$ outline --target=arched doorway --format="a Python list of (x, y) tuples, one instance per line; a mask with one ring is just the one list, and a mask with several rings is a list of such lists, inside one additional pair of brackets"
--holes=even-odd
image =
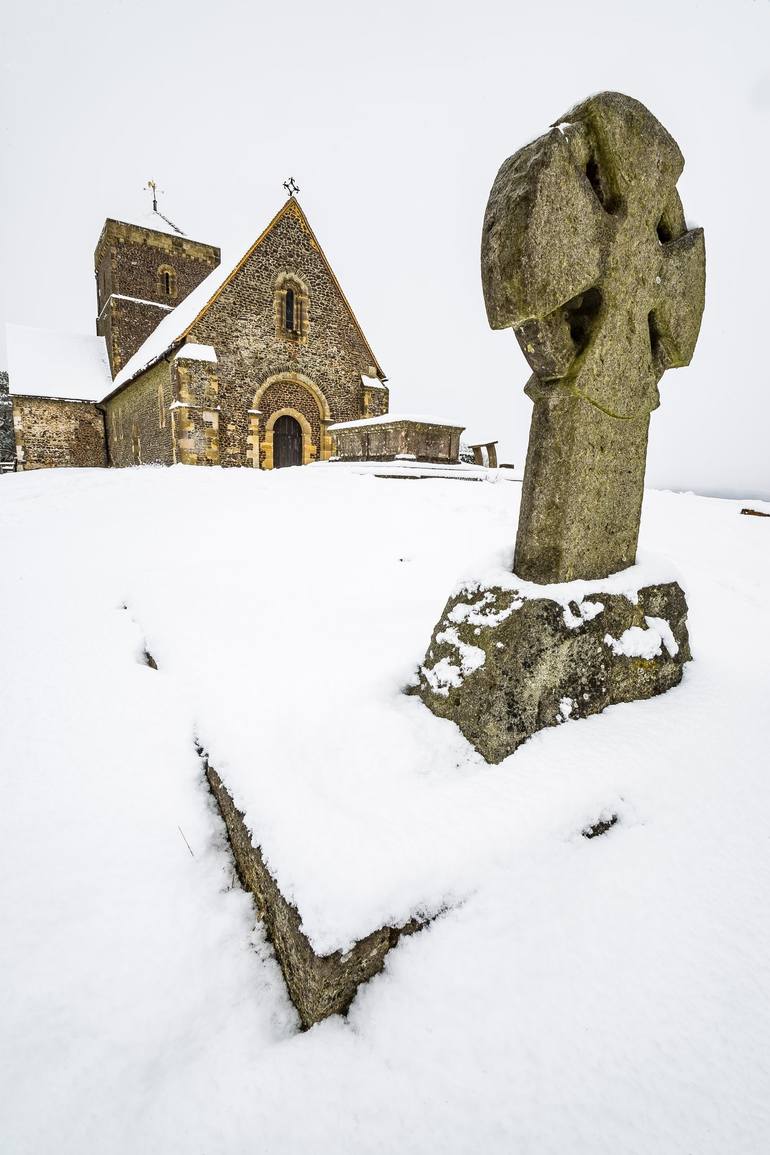
[(273, 467), (277, 468), (289, 466), (297, 466), (302, 464), (302, 430), (298, 421), (290, 415), (283, 415), (277, 419), (273, 428)]

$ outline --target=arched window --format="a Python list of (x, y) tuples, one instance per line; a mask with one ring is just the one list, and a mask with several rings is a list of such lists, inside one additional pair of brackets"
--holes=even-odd
[(275, 283), (275, 307), (276, 335), (301, 343), (306, 343), (309, 328), (309, 316), (310, 300), (308, 287), (296, 273), (287, 271), (279, 274)]
[(164, 298), (171, 299), (177, 297), (176, 278), (176, 274), (174, 269), (169, 265), (161, 265), (157, 271), (157, 281), (156, 286), (158, 295)]

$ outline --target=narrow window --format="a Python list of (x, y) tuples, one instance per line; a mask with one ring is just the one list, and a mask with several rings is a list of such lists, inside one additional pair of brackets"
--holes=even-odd
[(275, 281), (273, 304), (276, 336), (302, 343), (307, 340), (309, 299), (307, 288), (297, 276), (287, 272), (279, 275)]
[(162, 296), (172, 299), (176, 297), (176, 275), (174, 269), (169, 265), (161, 265), (157, 271), (157, 292)]

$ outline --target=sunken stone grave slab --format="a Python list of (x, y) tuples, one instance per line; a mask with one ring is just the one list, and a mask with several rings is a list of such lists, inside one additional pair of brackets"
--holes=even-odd
[(218, 773), (204, 760), (206, 777), (224, 820), (241, 884), (254, 895), (259, 916), (264, 923), (283, 973), (290, 996), (299, 1013), (303, 1027), (307, 1028), (331, 1015), (346, 1012), (360, 985), (382, 970), (386, 954), (402, 936), (419, 930), (423, 924), (415, 919), (400, 928), (384, 927), (363, 938), (344, 954), (340, 951), (325, 956), (317, 955), (302, 928), (298, 909), (286, 900), (269, 870), (259, 848), (254, 845), (242, 813), (238, 810)]
[(636, 593), (592, 592), (581, 601), (564, 603), (529, 589), (477, 585), (465, 586), (449, 600), (436, 628), (419, 675), (418, 695), (434, 714), (455, 721), (465, 736), (489, 763), (499, 763), (539, 730), (603, 711), (609, 705), (649, 698), (665, 692), (680, 682), (684, 663), (691, 659), (686, 621), (687, 609), (683, 591), (676, 582), (646, 586)]

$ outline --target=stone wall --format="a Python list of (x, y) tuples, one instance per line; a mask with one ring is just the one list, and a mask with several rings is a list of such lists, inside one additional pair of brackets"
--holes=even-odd
[(365, 379), (363, 383), (363, 415), (368, 418), (384, 415), (388, 412), (389, 396), (387, 388), (374, 379), (369, 384), (369, 379)]
[(15, 457), (15, 437), (14, 433), (12, 403), (9, 394), (9, 380), (7, 371), (0, 371), (0, 472), (12, 467)]
[(173, 464), (176, 460), (173, 433), (173, 412), (171, 408), (174, 398), (171, 366), (164, 359), (131, 383), (114, 397), (105, 401), (107, 440), (110, 465), (122, 467), (143, 464)]
[(101, 409), (93, 403), (37, 397), (13, 396), (13, 414), (18, 469), (31, 469), (53, 467), (103, 467), (107, 465), (104, 419)]
[(168, 312), (185, 298), (220, 262), (220, 250), (216, 247), (166, 232), (109, 219), (105, 223), (96, 248), (94, 263), (97, 284), (97, 333), (105, 336), (114, 376)]

